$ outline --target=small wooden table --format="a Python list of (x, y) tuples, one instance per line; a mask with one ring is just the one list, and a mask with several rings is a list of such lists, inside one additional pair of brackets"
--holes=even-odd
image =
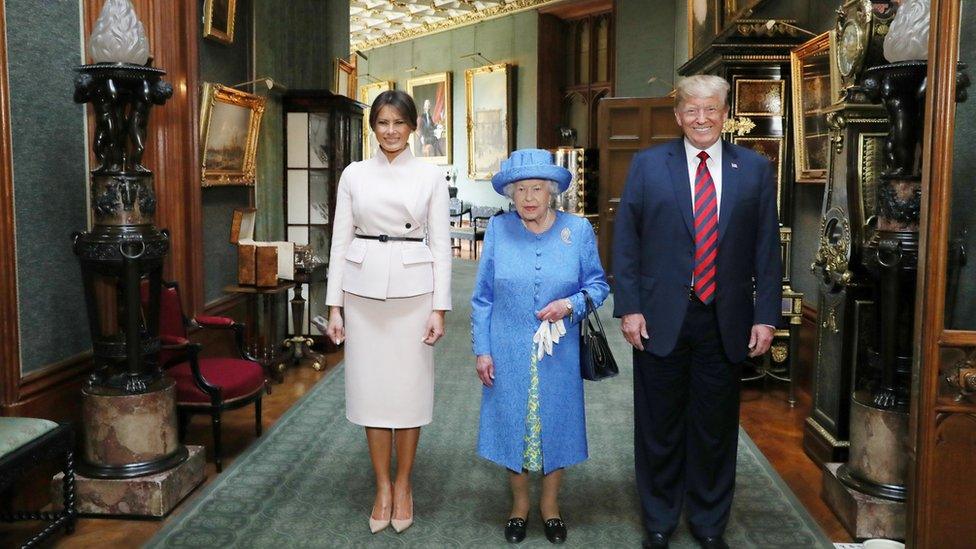
[(294, 294), (290, 302), (293, 330), (292, 337), (284, 339), (283, 345), (287, 350), (285, 354), (285, 361), (279, 366), (283, 369), (286, 364), (299, 365), (303, 359), (310, 359), (313, 370), (322, 371), (325, 367), (326, 363), (324, 355), (312, 350), (313, 339), (304, 335), (303, 329), (306, 306), (306, 300), (302, 295), (302, 285), (316, 283), (324, 281), (326, 277), (326, 267), (323, 263), (310, 270), (296, 269), (294, 281)]
[[(257, 312), (259, 302), (265, 318), (263, 329), (254, 330), (262, 335), (261, 342), (252, 342), (251, 346), (255, 348), (254, 355), (268, 373), (278, 382), (282, 382), (285, 365), (284, 361), (288, 353), (282, 351), (284, 344), (276, 344), (275, 332), (277, 325), (277, 309), (274, 303), (276, 296), (294, 287), (294, 282), (285, 280), (279, 280), (276, 286), (265, 287), (234, 285), (224, 286), (223, 291), (230, 293), (244, 294), (252, 297), (252, 312)], [(252, 317), (258, 322), (256, 313)]]

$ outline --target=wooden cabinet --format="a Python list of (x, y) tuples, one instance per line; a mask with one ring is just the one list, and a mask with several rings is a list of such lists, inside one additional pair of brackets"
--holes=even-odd
[[(331, 221), (334, 215), (336, 191), (341, 172), (350, 162), (362, 160), (363, 116), (363, 105), (351, 99), (322, 90), (290, 91), (283, 97), (284, 151), (284, 216), (287, 240), (308, 247), (308, 252), (318, 264), (328, 264), (331, 242)], [(309, 330), (309, 318), (327, 313), (324, 301), (325, 279), (311, 276), (310, 281), (300, 286), (301, 296), (307, 297), (308, 305), (305, 309), (301, 326), (296, 327), (290, 317), (288, 333), (312, 335)], [(296, 297), (291, 290), (289, 299)]]
[[(972, 151), (976, 144), (976, 102), (972, 87), (966, 89), (976, 63), (976, 43), (971, 39), (976, 29), (976, 3), (966, 0), (932, 0), (929, 55), (925, 111), (923, 155), (921, 250), (916, 301), (915, 356), (912, 373), (913, 383), (909, 437), (909, 473), (908, 546), (918, 548), (969, 548), (976, 539), (976, 522), (972, 521), (973, 495), (976, 490), (976, 391), (976, 315), (973, 304), (976, 288), (973, 261), (964, 262), (962, 250), (971, 252), (976, 246), (976, 214), (972, 205), (976, 195), (972, 181), (974, 165)], [(969, 67), (961, 70), (969, 76), (958, 76), (959, 62)]]
[(599, 175), (599, 221), (598, 243), (600, 256), (608, 277), (612, 278), (613, 269), (611, 255), (614, 221), (629, 171), (632, 158), (640, 150), (666, 142), (683, 134), (675, 122), (672, 97), (659, 98), (608, 98), (600, 101), (598, 111)]

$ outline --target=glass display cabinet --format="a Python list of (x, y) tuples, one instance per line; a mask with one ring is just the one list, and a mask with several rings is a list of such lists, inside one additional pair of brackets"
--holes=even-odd
[(327, 316), (325, 301), (325, 286), (332, 232), (330, 224), (334, 214), (336, 190), (342, 170), (350, 163), (362, 159), (363, 105), (355, 100), (323, 90), (288, 91), (283, 97), (284, 151), (284, 216), (287, 240), (306, 247), (296, 265), (296, 287), (288, 293), (292, 311), (288, 321), (289, 334), (321, 340), (321, 335), (311, 330), (310, 319), (317, 315)]
[(926, 82), (922, 183), (922, 256), (918, 264), (917, 321), (913, 342), (918, 346), (912, 366), (912, 396), (910, 425), (906, 451), (909, 458), (909, 495), (906, 540), (909, 547), (969, 548), (976, 537), (976, 523), (973, 519), (972, 495), (976, 489), (976, 419), (976, 277), (973, 273), (972, 249), (976, 248), (976, 187), (972, 184), (976, 165), (976, 98), (972, 84), (976, 55), (976, 0), (932, 0)]

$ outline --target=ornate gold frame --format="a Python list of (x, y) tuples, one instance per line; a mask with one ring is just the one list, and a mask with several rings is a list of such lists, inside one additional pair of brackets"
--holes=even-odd
[[(256, 152), (261, 120), (265, 106), (265, 98), (228, 87), (220, 84), (204, 83), (200, 121), (200, 132), (201, 180), (203, 186), (232, 185), (253, 185), (255, 181)], [(243, 167), (242, 171), (214, 169), (207, 166), (207, 147), (210, 134), (210, 124), (214, 107), (217, 102), (248, 108), (251, 112), (244, 149)]]
[[(733, 112), (735, 116), (750, 116), (769, 117), (784, 116), (786, 107), (785, 89), (785, 80), (767, 79), (758, 79), (740, 78), (735, 80), (735, 86), (734, 105)], [(741, 88), (743, 84), (764, 84), (773, 87), (778, 87), (780, 102), (780, 108), (778, 112), (757, 112), (740, 110), (741, 100)]]
[[(693, 3), (697, 0), (687, 0), (686, 4), (687, 18), (688, 58), (693, 58), (699, 51), (703, 50), (706, 44), (702, 44), (702, 48), (698, 51), (695, 50), (695, 44), (694, 31), (695, 27), (694, 18)], [(714, 23), (708, 43), (715, 38), (722, 29), (723, 19), (721, 6), (717, 0), (704, 0), (710, 5), (705, 9), (714, 12)]]
[(511, 153), (514, 143), (512, 119), (512, 76), (511, 65), (503, 63), (502, 63), (465, 70), (466, 124), (468, 177), (474, 180), (482, 180), (491, 179), (495, 172), (477, 172), (474, 162), (475, 148), (475, 132), (473, 115), (474, 107), (474, 78), (479, 74), (503, 72), (505, 76), (505, 136), (506, 140), (504, 160)]
[(783, 167), (784, 149), (786, 146), (786, 137), (733, 137), (733, 143), (750, 148), (743, 142), (775, 142), (778, 146), (778, 153), (776, 179), (776, 194), (777, 210), (778, 214), (782, 215), (782, 184), (784, 165)]
[(363, 159), (371, 158), (371, 151), (369, 138), (372, 132), (369, 124), (369, 120), (371, 108), (369, 98), (371, 91), (377, 90), (381, 92), (395, 89), (395, 82), (391, 80), (387, 80), (359, 86), (358, 91), (358, 100), (366, 106), (363, 113)]
[(213, 25), (213, 5), (215, 0), (205, 0), (203, 5), (204, 17), (204, 27), (203, 36), (227, 44), (232, 44), (234, 40), (234, 28), (236, 9), (236, 0), (227, 0), (228, 14), (228, 19), (226, 23), (227, 33), (215, 29)]
[[(357, 88), (356, 66), (342, 58), (335, 58), (333, 61), (333, 77), (332, 92), (338, 95), (349, 97), (351, 99), (355, 99), (355, 95)], [(347, 76), (346, 86), (345, 90), (340, 89), (340, 78), (343, 74)]]
[[(424, 157), (419, 154), (417, 144), (418, 132), (413, 132), (411, 136), (411, 148), (417, 158), (439, 165), (451, 164), (453, 156), (453, 110), (452, 105), (453, 101), (452, 78), (452, 72), (442, 72), (407, 80), (407, 93), (416, 100), (414, 89), (419, 86), (432, 84), (445, 83), (445, 134), (446, 148), (445, 155), (433, 157)], [(422, 105), (418, 103), (418, 116), (422, 111)]]
[[(826, 57), (829, 61), (828, 75), (829, 79), (829, 95), (827, 103), (817, 108), (819, 109), (828, 106), (840, 98), (840, 79), (835, 58), (832, 53), (835, 49), (835, 31), (829, 31), (819, 35), (798, 47), (791, 54), (793, 121), (793, 140), (796, 153), (794, 165), (797, 183), (825, 183), (827, 179), (827, 168), (814, 169), (810, 167), (807, 149), (807, 139), (806, 114), (804, 110), (805, 95), (804, 88), (804, 65), (816, 57)], [(829, 143), (827, 139), (826, 114), (821, 114), (824, 118), (824, 136), (829, 156)]]

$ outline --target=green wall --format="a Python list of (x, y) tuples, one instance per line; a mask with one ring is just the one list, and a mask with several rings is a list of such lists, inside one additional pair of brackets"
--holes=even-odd
[(71, 249), (71, 232), (86, 230), (88, 210), (86, 199), (87, 178), (84, 109), (73, 102), (75, 68), (81, 64), (79, 3), (65, 1), (5, 0), (13, 170), (21, 371), (25, 374), (90, 349), (90, 341), (79, 264)]
[[(348, 58), (348, 2), (341, 0), (292, 0), (288, 2), (259, 0), (255, 3), (254, 18), (255, 49), (254, 54), (254, 74), (259, 77), (270, 77), (288, 89), (331, 89), (333, 76), (333, 59), (338, 56)], [(263, 240), (280, 240), (284, 238), (283, 191), (283, 129), (281, 101), (276, 88), (269, 92), (259, 89), (268, 99), (263, 117), (257, 156), (257, 184), (255, 190), (255, 203), (258, 210), (256, 236)]]
[[(679, 33), (684, 33), (684, 26), (677, 25), (678, 6), (674, 0), (617, 0), (615, 19), (616, 64), (615, 71), (615, 96), (620, 97), (658, 97), (667, 95), (671, 91), (675, 76), (676, 59), (679, 55), (685, 56), (686, 40), (679, 39)], [(657, 80), (650, 84), (646, 81), (652, 76), (658, 76)]]
[[(236, 247), (229, 243), (229, 231), (234, 209), (249, 206), (251, 198), (251, 188), (243, 186), (203, 187), (201, 192), (202, 204), (202, 234), (205, 304), (224, 296), (222, 288), (237, 281), (237, 256)], [(199, 51), (199, 73), (201, 82), (219, 83), (230, 86), (250, 80), (250, 54), (252, 27), (252, 0), (236, 0), (235, 39), (233, 44), (228, 45), (200, 36), (198, 43)], [(204, 0), (197, 0), (201, 7), (201, 13)], [(249, 86), (242, 89), (253, 91), (253, 87)]]
[[(507, 62), (516, 66), (514, 103), (516, 148), (534, 148), (536, 140), (536, 119), (535, 110), (537, 90), (538, 14), (532, 10), (366, 51), (369, 61), (360, 61), (359, 75), (367, 73), (380, 80), (393, 80), (397, 88), (406, 90), (408, 79), (434, 73), (450, 71), (453, 78), (453, 157), (452, 162), (457, 171), (458, 197), (477, 205), (495, 205), (506, 208), (508, 200), (494, 192), (489, 181), (471, 181), (467, 175), (466, 109), (464, 79), (464, 70), (479, 66), (484, 62), (460, 57), (477, 51), (494, 63)], [(413, 73), (408, 73), (407, 69), (415, 66), (419, 69)], [(366, 80), (360, 75), (360, 85)]]

